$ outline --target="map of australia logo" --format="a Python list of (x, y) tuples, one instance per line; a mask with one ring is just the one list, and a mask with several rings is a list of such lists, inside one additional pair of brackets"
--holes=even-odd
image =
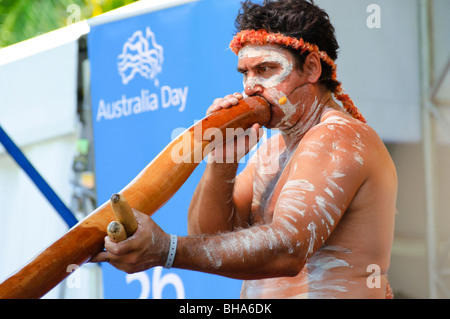
[(122, 49), (122, 53), (118, 55), (118, 71), (124, 85), (128, 84), (138, 73), (143, 78), (155, 81), (155, 85), (158, 86), (157, 75), (162, 72), (162, 66), (164, 58), (163, 53), (163, 47), (156, 42), (155, 35), (151, 30), (149, 26), (145, 30), (145, 34), (140, 30), (136, 31), (124, 44)]

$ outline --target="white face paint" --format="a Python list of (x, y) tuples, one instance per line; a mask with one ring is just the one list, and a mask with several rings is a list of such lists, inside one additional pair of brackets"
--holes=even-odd
[(267, 89), (275, 88), (277, 86), (291, 73), (294, 68), (293, 62), (289, 60), (282, 50), (274, 47), (266, 47), (254, 45), (247, 45), (239, 51), (238, 59), (251, 58), (262, 58), (261, 63), (275, 63), (281, 65), (281, 72), (265, 78), (263, 75), (257, 75), (249, 77), (244, 77), (244, 87), (248, 87), (252, 89), (258, 84)]
[(280, 98), (289, 96), (280, 90), (278, 86), (287, 79), (294, 69), (294, 62), (282, 48), (256, 45), (247, 45), (239, 51), (239, 60), (249, 58), (257, 58), (261, 59), (254, 64), (263, 66), (272, 64), (280, 67), (279, 68), (276, 73), (270, 72), (266, 76), (263, 72), (249, 75), (248, 72), (244, 75), (243, 84), (245, 89), (253, 91), (257, 85), (261, 86), (271, 97), (272, 102), (280, 106), (280, 109), (284, 114), (277, 125), (273, 128), (291, 127), (293, 123), (289, 123), (289, 119), (295, 114), (298, 108), (298, 103), (293, 104), (288, 100), (282, 104), (279, 102)]

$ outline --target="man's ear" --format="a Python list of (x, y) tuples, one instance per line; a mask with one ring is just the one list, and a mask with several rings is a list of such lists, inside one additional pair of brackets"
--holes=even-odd
[(317, 52), (311, 52), (306, 58), (304, 64), (304, 72), (306, 72), (306, 74), (310, 83), (316, 83), (319, 79), (322, 73), (321, 60)]

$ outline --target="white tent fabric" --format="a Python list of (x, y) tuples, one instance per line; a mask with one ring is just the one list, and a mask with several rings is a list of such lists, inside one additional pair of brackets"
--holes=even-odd
[[(61, 36), (67, 40), (68, 28), (45, 36), (42, 42), (36, 40), (22, 43), (2, 51), (2, 61), (9, 59), (9, 63), (0, 66), (0, 94), (2, 101), (0, 108), (0, 123), (5, 131), (21, 149), (33, 165), (68, 207), (71, 195), (71, 169), (77, 137), (77, 119), (76, 115), (77, 93), (78, 42), (72, 38), (71, 42), (59, 42)], [(1, 147), (0, 154), (0, 215), (3, 226), (4, 240), (0, 241), (0, 281), (4, 279), (27, 262), (35, 255), (67, 231), (68, 227), (63, 220), (17, 163)], [(60, 292), (58, 287), (47, 297), (57, 297)], [(30, 56), (23, 56), (23, 52), (28, 52)]]

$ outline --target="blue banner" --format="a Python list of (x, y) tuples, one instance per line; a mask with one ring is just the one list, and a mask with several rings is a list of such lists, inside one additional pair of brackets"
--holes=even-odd
[[(234, 22), (240, 6), (240, 0), (202, 0), (92, 27), (88, 39), (88, 49), (91, 68), (91, 88), (97, 192), (99, 205), (124, 187), (179, 133), (204, 117), (207, 108), (215, 98), (242, 90), (242, 77), (236, 72), (237, 58), (227, 46), (235, 32)], [(141, 273), (128, 275), (108, 265), (103, 265), (104, 287), (105, 298), (239, 298), (241, 281), (192, 271), (156, 268)], [(187, 212), (191, 198), (203, 172), (205, 163), (201, 163), (185, 184), (163, 208), (152, 216), (165, 232), (183, 236), (187, 235)]]

